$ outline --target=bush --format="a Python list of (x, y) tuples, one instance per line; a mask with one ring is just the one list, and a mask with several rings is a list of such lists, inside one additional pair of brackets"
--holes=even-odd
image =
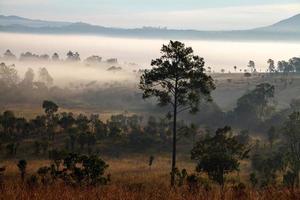
[(70, 153), (62, 160), (64, 168), (61, 170), (56, 166), (52, 165), (49, 167), (43, 167), (39, 169), (37, 173), (38, 173), (42, 183), (44, 184), (48, 184), (52, 181), (53, 182), (57, 179), (64, 181), (67, 185), (78, 186), (90, 186), (103, 185), (107, 184), (110, 180), (110, 175), (104, 176), (105, 170), (109, 167), (103, 160), (98, 157), (94, 155), (89, 156), (74, 154), (76, 153)]

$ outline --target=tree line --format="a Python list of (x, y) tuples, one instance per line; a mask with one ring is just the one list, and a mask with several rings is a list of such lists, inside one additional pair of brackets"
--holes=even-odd
[[(81, 61), (80, 55), (78, 52), (68, 51), (66, 54), (66, 58), (64, 59), (60, 57), (58, 53), (53, 53), (51, 57), (47, 54), (43, 54), (39, 55), (28, 51), (29, 52), (21, 53), (19, 57), (19, 59), (11, 50), (7, 49), (3, 54), (1, 58), (1, 59), (6, 60), (15, 61), (13, 60), (28, 61), (50, 61), (57, 62), (61, 61), (72, 62), (77, 62)], [(105, 60), (103, 60), (101, 56), (96, 55), (92, 55), (83, 60), (85, 61), (84, 62), (88, 64), (97, 64), (104, 63), (113, 64), (117, 64), (118, 62), (117, 58), (109, 58)]]

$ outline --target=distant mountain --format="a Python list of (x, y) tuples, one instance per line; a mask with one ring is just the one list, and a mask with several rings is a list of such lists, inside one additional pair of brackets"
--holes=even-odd
[(280, 32), (293, 32), (300, 33), (300, 14), (299, 14), (290, 18), (280, 21), (279, 22), (274, 24), (270, 26), (265, 27), (256, 29), (257, 30), (265, 31)]
[(155, 38), (178, 39), (189, 39), (234, 40), (283, 40), (300, 41), (300, 14), (281, 21), (270, 26), (248, 30), (234, 31), (210, 31), (188, 30), (163, 29), (159, 28), (146, 27), (133, 29), (115, 28), (101, 26), (78, 22), (74, 23), (68, 22), (61, 22), (51, 21), (35, 20), (14, 16), (6, 16), (0, 15), (0, 32), (27, 33), (54, 34), (80, 34), (101, 35), (115, 37)]
[(36, 27), (60, 27), (72, 24), (73, 23), (67, 22), (61, 22), (51, 21), (37, 20), (25, 18), (17, 16), (8, 16), (0, 15), (0, 25), (3, 26), (19, 25), (23, 26), (32, 27), (38, 28)]

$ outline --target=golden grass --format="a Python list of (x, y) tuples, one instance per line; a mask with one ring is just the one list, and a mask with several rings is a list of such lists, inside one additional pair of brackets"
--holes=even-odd
[[(156, 158), (153, 165), (150, 170), (148, 163), (148, 158), (139, 156), (133, 158), (111, 159), (106, 159), (110, 166), (107, 173), (112, 174), (112, 181), (107, 186), (93, 187), (75, 187), (67, 186), (62, 183), (58, 183), (50, 186), (40, 186), (33, 188), (21, 183), (16, 165), (17, 161), (12, 160), (2, 162), (6, 167), (4, 186), (0, 190), (0, 199), (22, 199), (26, 200), (39, 199), (53, 200), (68, 199), (92, 199), (111, 200), (161, 200), (168, 199), (181, 200), (185, 199), (190, 200), (208, 200), (221, 199), (220, 188), (214, 185), (211, 190), (199, 189), (196, 191), (190, 191), (188, 186), (172, 189), (169, 184), (170, 159), (165, 157)], [(225, 188), (224, 199), (300, 199), (300, 190), (293, 191), (283, 188), (270, 188), (261, 190), (257, 189), (246, 188), (244, 191), (236, 190), (228, 184)], [(43, 160), (28, 160), (27, 176), (35, 172), (40, 167), (49, 164), (51, 161)], [(194, 163), (181, 160), (177, 163), (180, 169), (184, 166), (191, 173), (194, 168)]]

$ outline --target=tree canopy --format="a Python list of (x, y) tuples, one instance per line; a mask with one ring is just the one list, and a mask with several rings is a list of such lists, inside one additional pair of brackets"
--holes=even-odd
[(191, 47), (187, 47), (182, 43), (178, 41), (170, 41), (169, 45), (163, 45), (161, 49), (161, 57), (151, 61), (152, 70), (145, 70), (141, 77), (139, 87), (143, 92), (143, 98), (156, 97), (160, 106), (171, 106), (172, 112), (169, 113), (169, 117), (173, 116), (173, 149), (172, 160), (171, 181), (171, 185), (174, 186), (175, 182), (176, 156), (176, 144), (177, 114), (186, 110), (188, 110), (192, 113), (198, 112), (198, 107), (202, 100), (207, 101), (211, 101), (211, 91), (215, 89), (215, 86), (212, 77), (207, 75), (205, 72), (204, 63), (205, 65), (204, 59), (193, 54), (193, 50)]

